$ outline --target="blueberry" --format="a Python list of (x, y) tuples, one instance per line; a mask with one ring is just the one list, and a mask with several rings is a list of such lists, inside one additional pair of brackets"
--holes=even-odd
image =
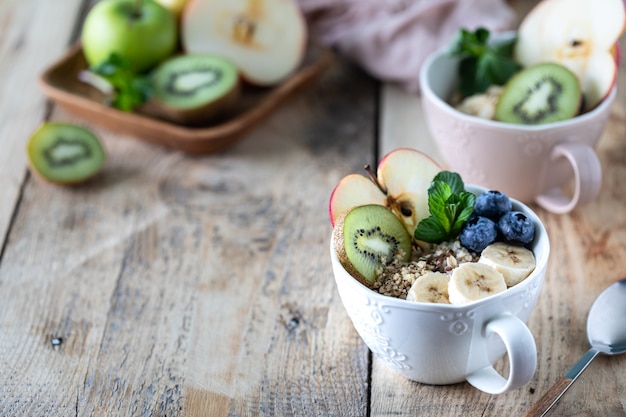
[(489, 190), (477, 196), (475, 203), (474, 210), (477, 215), (490, 218), (495, 221), (497, 221), (505, 214), (512, 210), (512, 203), (507, 195), (499, 191)]
[(466, 221), (460, 233), (459, 238), (462, 245), (471, 250), (478, 253), (482, 252), (482, 250), (495, 241), (497, 236), (497, 227), (495, 222), (488, 218), (480, 216), (475, 216)]
[(531, 219), (530, 219), (523, 213), (519, 211), (512, 211), (502, 216), (498, 223), (498, 227), (500, 231), (502, 238), (506, 241), (515, 243), (528, 244), (533, 241), (535, 233), (535, 227)]

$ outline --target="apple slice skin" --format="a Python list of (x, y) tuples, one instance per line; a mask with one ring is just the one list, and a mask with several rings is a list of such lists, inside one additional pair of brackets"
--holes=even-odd
[(244, 80), (257, 86), (272, 86), (287, 78), (303, 62), (307, 39), (307, 26), (301, 11), (294, 0), (189, 0), (183, 12), (181, 24), (181, 43), (186, 53), (208, 53), (222, 55), (232, 60), (238, 67)]
[(388, 207), (400, 219), (411, 236), (420, 221), (430, 215), (428, 204), (428, 189), (433, 179), (442, 169), (440, 165), (424, 153), (410, 148), (400, 148), (390, 152), (381, 159), (378, 165), (376, 183), (371, 179), (359, 174), (350, 174), (344, 177), (337, 185), (331, 194), (329, 208), (331, 222), (333, 226), (340, 215), (352, 207), (367, 204), (378, 204)]
[(522, 22), (519, 28), (517, 41), (514, 52), (516, 60), (526, 67), (542, 62), (557, 62), (572, 70), (580, 79), (585, 99), (585, 111), (589, 111), (608, 95), (616, 82), (619, 51), (615, 44), (625, 29), (626, 17), (625, 7), (622, 0), (608, 0), (601, 2), (590, 0), (544, 0), (536, 5)]
[(378, 165), (377, 174), (378, 181), (386, 187), (388, 199), (387, 204), (403, 223), (412, 237), (419, 222), (430, 215), (428, 204), (428, 189), (433, 179), (442, 169), (440, 165), (427, 155), (414, 149), (400, 148), (392, 151), (382, 158)]
[(386, 205), (387, 197), (371, 179), (359, 174), (349, 174), (341, 179), (332, 192), (329, 203), (329, 210), (331, 225), (334, 226), (338, 218), (345, 212), (354, 207), (367, 204), (373, 204)]

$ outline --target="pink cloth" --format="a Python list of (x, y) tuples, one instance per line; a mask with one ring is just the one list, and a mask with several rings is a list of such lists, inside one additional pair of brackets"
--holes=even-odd
[(418, 76), (420, 67), (429, 53), (449, 43), (456, 32), (461, 28), (473, 30), (481, 26), (493, 31), (511, 30), (516, 22), (516, 15), (504, 0), (297, 0), (308, 22), (312, 37), (327, 45), (335, 46), (343, 54), (360, 65), (372, 75), (382, 80), (400, 83), (409, 91), (418, 92)]

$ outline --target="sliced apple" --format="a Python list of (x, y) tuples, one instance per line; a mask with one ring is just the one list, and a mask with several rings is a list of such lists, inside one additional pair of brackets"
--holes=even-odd
[(155, 0), (155, 1), (163, 6), (167, 9), (171, 11), (176, 17), (180, 16), (186, 4), (187, 0)]
[(329, 203), (329, 209), (331, 224), (333, 226), (342, 213), (354, 207), (370, 204), (386, 205), (387, 197), (385, 193), (371, 179), (359, 174), (349, 174), (341, 179), (332, 192)]
[(376, 176), (370, 172), (370, 178), (357, 174), (349, 174), (338, 183), (331, 195), (329, 205), (330, 218), (333, 225), (342, 213), (353, 207), (366, 204), (377, 204), (389, 207), (405, 226), (411, 236), (420, 221), (430, 215), (428, 204), (428, 189), (433, 179), (442, 169), (435, 161), (425, 154), (416, 150), (405, 148), (401, 148), (390, 152), (381, 159), (378, 165)]
[(622, 0), (544, 0), (537, 5), (524, 19), (520, 25), (514, 54), (517, 61), (524, 66), (529, 66), (543, 62), (557, 62), (569, 68), (579, 78), (585, 100), (585, 111), (592, 109), (608, 95), (615, 84), (618, 70), (615, 45), (624, 30), (626, 21), (626, 11)]
[(270, 86), (278, 83), (290, 75), (303, 60), (307, 38), (306, 23), (298, 6), (294, 0), (189, 0), (183, 11), (181, 23), (181, 41), (183, 49), (188, 53), (207, 53), (221, 55), (233, 61), (241, 72), (243, 78), (250, 83), (262, 86)]

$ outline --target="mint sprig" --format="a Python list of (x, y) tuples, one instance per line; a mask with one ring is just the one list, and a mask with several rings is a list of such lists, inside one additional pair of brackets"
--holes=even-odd
[(512, 75), (521, 69), (521, 65), (512, 58), (515, 39), (496, 46), (490, 46), (488, 42), (490, 34), (486, 28), (478, 28), (473, 33), (463, 28), (458, 32), (450, 47), (450, 54), (461, 58), (458, 69), (459, 85), (459, 91), (465, 97), (486, 91), (492, 85), (504, 85)]
[(112, 85), (114, 91), (111, 103), (112, 106), (126, 112), (131, 111), (149, 99), (152, 94), (152, 87), (151, 82), (148, 76), (135, 74), (131, 69), (130, 63), (119, 54), (113, 53), (105, 61), (90, 68), (91, 71), (102, 77)]
[(474, 194), (465, 190), (464, 184), (459, 174), (447, 171), (442, 171), (435, 176), (428, 189), (428, 204), (431, 215), (420, 222), (414, 232), (414, 236), (417, 240), (432, 243), (440, 243), (454, 238), (458, 236), (464, 223), (472, 214), (476, 198)]

